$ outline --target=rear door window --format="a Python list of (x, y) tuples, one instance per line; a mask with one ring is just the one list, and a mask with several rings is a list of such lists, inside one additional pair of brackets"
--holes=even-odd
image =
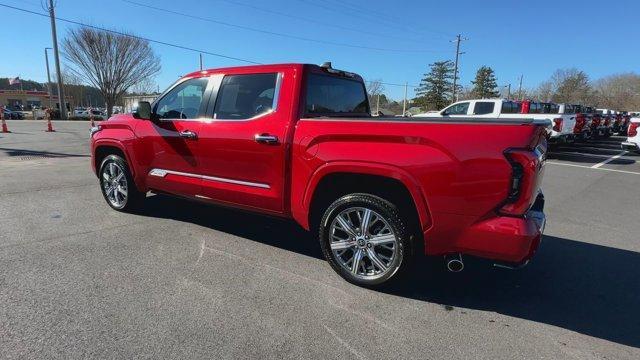
[(495, 105), (495, 103), (493, 102), (476, 102), (474, 108), (473, 114), (476, 115), (482, 115), (489, 114), (493, 113)]
[(250, 74), (226, 75), (223, 80), (216, 99), (214, 114), (214, 119), (225, 119), (238, 120), (249, 119), (269, 112), (275, 109), (277, 101), (276, 97), (277, 73), (267, 73), (265, 74)]

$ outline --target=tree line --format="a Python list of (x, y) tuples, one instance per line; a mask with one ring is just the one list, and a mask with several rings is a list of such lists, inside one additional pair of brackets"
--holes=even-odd
[(454, 65), (451, 60), (432, 62), (428, 73), (424, 74), (416, 91), (416, 96), (412, 101), (412, 106), (418, 106), (424, 111), (439, 110), (457, 100), (484, 98), (508, 97), (514, 99), (526, 99), (544, 102), (566, 103), (579, 104), (624, 111), (640, 111), (640, 75), (633, 73), (616, 74), (593, 80), (584, 72), (575, 68), (561, 69), (554, 72), (550, 78), (533, 89), (518, 89), (514, 86), (510, 86), (510, 94), (506, 93), (506, 86), (498, 86), (494, 70), (488, 66), (481, 66), (468, 87), (458, 86), (456, 99), (453, 98)]

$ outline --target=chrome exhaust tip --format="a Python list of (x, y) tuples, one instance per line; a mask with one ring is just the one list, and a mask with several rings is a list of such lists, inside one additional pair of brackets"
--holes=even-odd
[(460, 272), (464, 269), (464, 265), (461, 254), (457, 253), (459, 254), (455, 254), (447, 255), (445, 257), (445, 263), (448, 270), (448, 271), (453, 272), (455, 273)]

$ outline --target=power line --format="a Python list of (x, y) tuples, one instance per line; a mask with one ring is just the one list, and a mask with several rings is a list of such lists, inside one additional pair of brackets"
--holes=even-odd
[[(329, 25), (325, 22), (305, 17), (296, 16), (291, 14), (249, 4), (232, 0), (217, 0), (225, 3), (248, 8), (263, 12), (270, 14), (319, 25), (326, 27), (330, 26), (339, 29), (355, 32), (372, 36), (389, 38), (399, 40), (407, 40), (406, 37), (394, 36), (383, 33), (372, 32), (363, 30), (359, 28), (343, 26), (344, 25), (333, 24)], [(419, 40), (411, 40), (415, 42)]]
[[(108, 32), (120, 35), (139, 39), (162, 45), (176, 48), (184, 50), (206, 54), (227, 59), (239, 61), (259, 65), (263, 63), (254, 61), (207, 51), (171, 43), (156, 40), (149, 38), (125, 33), (118, 31), (105, 28), (59, 17), (55, 16), (56, 20), (80, 26)], [(47, 14), (46, 14), (1, 3), (0, 6), (11, 9), (47, 18), (51, 17)], [(383, 82), (379, 82), (385, 85), (402, 87), (406, 86), (418, 89), (419, 85), (403, 84)], [(370, 83), (374, 81), (366, 81)]]
[(421, 86), (417, 85), (405, 84), (391, 83), (383, 82), (374, 80), (366, 81), (366, 82), (371, 84), (372, 83), (377, 82), (384, 85), (394, 86), (398, 86), (402, 87), (406, 86), (414, 88), (417, 88)]
[[(157, 40), (140, 36), (125, 33), (92, 25), (87, 24), (80, 22), (59, 17), (55, 17), (56, 20), (81, 26), (95, 29), (142, 40), (167, 46), (214, 56), (253, 64), (261, 64), (261, 63), (250, 60), (225, 55), (180, 45)], [(31, 14), (49, 18), (49, 15), (34, 11), (0, 3), (0, 6)]]
[(330, 45), (353, 48), (360, 49), (393, 52), (421, 53), (432, 52), (441, 52), (443, 51), (429, 50), (416, 50), (396, 49), (382, 48), (336, 42), (327, 40), (316, 39), (265, 30), (231, 23), (217, 20), (201, 16), (184, 13), (172, 10), (129, 0), (121, 0), (127, 3), (159, 11), (190, 18), (213, 23), (229, 27), (275, 36), (289, 38), (303, 41), (319, 43)]
[[(378, 22), (383, 21), (388, 26), (418, 35), (425, 35), (406, 26), (398, 25), (398, 22), (405, 20), (395, 20), (397, 21), (386, 19), (390, 16), (384, 13), (360, 8), (342, 1), (333, 1), (334, 5), (326, 0), (320, 0), (325, 4), (318, 3), (314, 1), (306, 0), (297, 0), (300, 2), (329, 11), (338, 13), (345, 16), (345, 10), (349, 11), (349, 15), (363, 20), (370, 21), (374, 20)], [(430, 30), (427, 31), (448, 37), (452, 35), (441, 32)], [(368, 15), (362, 12), (366, 12), (368, 11), (373, 13), (376, 15)]]

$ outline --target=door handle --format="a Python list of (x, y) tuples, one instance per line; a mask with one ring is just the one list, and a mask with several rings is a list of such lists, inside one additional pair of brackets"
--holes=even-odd
[(181, 138), (190, 139), (197, 139), (197, 135), (195, 132), (188, 130), (184, 130), (179, 133), (179, 135)]
[(265, 134), (256, 134), (254, 138), (256, 142), (260, 143), (269, 144), (277, 144), (278, 142), (278, 137), (273, 135)]

